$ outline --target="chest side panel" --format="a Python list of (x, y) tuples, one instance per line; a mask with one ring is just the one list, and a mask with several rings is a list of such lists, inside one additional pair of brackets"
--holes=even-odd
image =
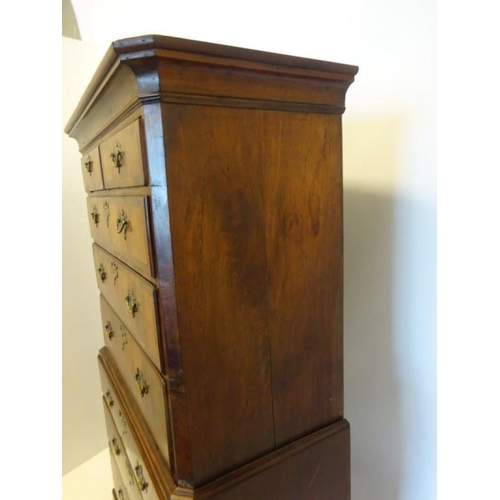
[(267, 112), (261, 124), (262, 144), (262, 164), (260, 168), (265, 218), (265, 248), (268, 273), (268, 301), (276, 446), (282, 445), (342, 418), (343, 410), (343, 263), (341, 137), (341, 120), (339, 115)]
[[(257, 117), (258, 111), (167, 104), (165, 112), (167, 175), (179, 326), (186, 390), (194, 482), (199, 484), (220, 473), (273, 449), (274, 441), (268, 319), (268, 280), (265, 246), (265, 220), (261, 186), (254, 167), (261, 162), (261, 152), (252, 139), (242, 140), (242, 135), (255, 133), (256, 121), (243, 119), (247, 115)], [(235, 137), (235, 126), (240, 127)]]
[(185, 105), (165, 105), (167, 174), (181, 346), (183, 357), (195, 482), (202, 481), (342, 417), (342, 221), (340, 117), (334, 115)]

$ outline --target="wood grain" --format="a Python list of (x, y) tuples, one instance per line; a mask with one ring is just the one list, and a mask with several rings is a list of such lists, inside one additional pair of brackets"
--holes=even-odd
[(112, 407), (104, 403), (105, 409), (110, 414), (110, 408), (113, 412), (112, 419), (118, 432), (120, 432), (121, 413), (127, 424), (127, 433), (121, 433), (127, 453), (133, 466), (138, 462), (144, 469), (151, 487), (146, 495), (142, 492), (143, 500), (154, 500), (156, 495), (160, 500), (169, 499), (177, 489), (166, 461), (158, 450), (153, 437), (136, 403), (128, 390), (121, 374), (107, 348), (103, 347), (99, 352), (98, 363), (103, 391), (110, 387), (115, 403)]
[(122, 61), (134, 57), (138, 52), (146, 54), (151, 50), (168, 50), (183, 53), (182, 58), (188, 59), (194, 55), (202, 55), (230, 59), (235, 67), (245, 67), (250, 61), (278, 67), (293, 68), (300, 70), (308, 69), (320, 71), (326, 71), (342, 75), (346, 79), (352, 79), (359, 69), (351, 65), (294, 56), (244, 48), (193, 40), (189, 40), (175, 37), (151, 34), (114, 41), (109, 51), (122, 56)]
[[(101, 294), (100, 300), (104, 342), (120, 370), (127, 386), (142, 414), (157, 443), (159, 449), (169, 464), (170, 458), (170, 452), (167, 431), (170, 424), (167, 411), (166, 394), (164, 379), (116, 314)], [(140, 392), (136, 377), (138, 373), (144, 383), (145, 392)]]
[[(84, 173), (92, 238), (97, 282), (103, 296), (103, 321), (123, 326), (140, 347), (126, 360), (108, 338), (99, 358), (100, 366), (130, 426), (131, 435), (122, 434), (135, 459), (142, 460), (153, 485), (151, 499), (246, 500), (349, 499), (349, 430), (343, 418), (343, 330), (342, 153), (341, 116), (345, 108), (345, 94), (359, 68), (354, 66), (162, 36), (150, 35), (113, 42), (65, 129), (78, 142), (81, 152), (101, 159), (102, 183)], [(152, 398), (153, 405), (141, 405), (128, 372), (137, 364), (148, 380), (157, 380), (161, 397)], [(113, 231), (120, 207), (131, 217), (127, 240), (117, 238)], [(118, 141), (124, 150), (124, 162), (120, 172), (110, 161), (110, 152)], [(130, 314), (124, 297), (133, 292), (139, 309)], [(99, 223), (90, 214), (98, 211)], [(116, 263), (118, 278), (110, 267)]]
[(100, 81), (94, 81), (95, 88), (91, 82), (89, 89), (93, 88), (93, 92), (84, 94), (79, 105), (70, 119), (65, 129), (66, 133), (77, 140), (81, 152), (96, 145), (94, 139), (107, 129), (114, 134), (116, 125), (123, 126), (123, 121), (131, 114), (139, 108), (140, 102), (137, 96), (137, 83), (131, 69), (124, 65), (119, 65), (117, 59), (107, 68), (107, 72)]
[[(142, 122), (140, 118), (133, 122), (122, 129), (117, 131), (99, 146), (101, 157), (103, 176), (106, 189), (140, 186), (146, 185), (146, 172), (144, 167), (142, 139)], [(122, 159), (120, 163), (120, 168), (116, 167), (113, 162), (111, 156), (115, 149), (116, 144), (122, 153)]]
[(291, 102), (306, 104), (330, 106), (332, 112), (342, 113), (344, 109), (344, 97), (348, 83), (334, 79), (314, 78), (297, 75), (286, 75), (247, 69), (241, 69), (235, 72), (233, 67), (216, 66), (212, 64), (202, 64), (176, 60), (162, 59), (159, 63), (161, 90), (165, 95), (173, 94), (195, 96), (216, 96), (220, 98), (242, 98), (249, 100), (269, 101), (279, 103), (287, 103)]
[[(81, 158), (81, 167), (85, 190), (88, 192), (101, 190), (104, 189), (99, 148), (95, 148), (90, 151)], [(90, 169), (87, 169), (85, 163), (90, 161)]]
[(350, 436), (349, 425), (346, 420), (342, 420), (279, 449), (194, 491), (195, 500), (301, 500), (305, 499), (328, 500), (350, 500)]
[(108, 408), (103, 399), (103, 405), (108, 441), (108, 445), (110, 453), (115, 459), (121, 476), (125, 478), (128, 492), (132, 500), (143, 500), (140, 492), (137, 488), (134, 476), (133, 467), (124, 445)]
[[(158, 336), (156, 291), (154, 286), (114, 256), (94, 243), (93, 248), (97, 284), (101, 292), (113, 309), (118, 315), (125, 326), (129, 330), (157, 367), (161, 369), (160, 355), (158, 347)], [(137, 312), (133, 316), (128, 309), (125, 298), (131, 291), (137, 303)], [(105, 271), (105, 279), (103, 280), (99, 269), (102, 265)], [(112, 270), (116, 268), (116, 275)]]
[(166, 374), (168, 390), (168, 400), (171, 426), (169, 440), (173, 451), (171, 459), (175, 480), (182, 486), (189, 486), (193, 484), (192, 476), (191, 453), (187, 414), (182, 356), (179, 335), (175, 276), (171, 242), (170, 221), (170, 213), (166, 186), (165, 149), (162, 108), (159, 103), (149, 103), (144, 106), (145, 137), (151, 187), (151, 219), (152, 241), (155, 251), (158, 281), (157, 294), (158, 313), (160, 333), (158, 347), (161, 353), (162, 363), (162, 372)]
[(168, 106), (165, 110), (167, 172), (174, 264), (176, 272), (177, 307), (185, 378), (194, 486), (200, 484), (231, 468), (271, 450), (274, 444), (267, 301), (267, 274), (265, 258), (265, 230), (260, 190), (252, 170), (252, 164), (260, 158), (260, 151), (249, 143), (233, 141), (234, 123), (212, 113), (215, 108)]
[(340, 133), (340, 116), (274, 112), (262, 114), (255, 127), (259, 131), (262, 154), (261, 163), (254, 167), (255, 177), (261, 185), (265, 218), (265, 251), (268, 274), (269, 326), (271, 346), (273, 395), (276, 445), (281, 445), (343, 417), (343, 344), (342, 315), (343, 295), (342, 252), (342, 183)]
[[(113, 196), (112, 192), (104, 191), (101, 196), (87, 197), (87, 210), (91, 235), (94, 241), (140, 273), (150, 281), (155, 282), (155, 269), (149, 227), (149, 198), (144, 196)], [(127, 226), (120, 233), (117, 226), (118, 221), (123, 215), (126, 220)], [(92, 215), (95, 210), (98, 214), (98, 223), (94, 222)]]
[(113, 452), (109, 449), (113, 481), (115, 496), (116, 499), (121, 500), (130, 500), (130, 497), (127, 491), (124, 480), (122, 479), (120, 471)]
[[(139, 104), (139, 100), (146, 101), (154, 95), (159, 96), (158, 85), (150, 85), (151, 79), (161, 83), (161, 87), (171, 93), (176, 89), (183, 95), (196, 95), (200, 88), (206, 88), (201, 94), (227, 98), (237, 95), (250, 101), (261, 98), (265, 101), (289, 104), (294, 99), (303, 104), (322, 104), (331, 107), (330, 112), (343, 113), (345, 106), (345, 94), (359, 68), (355, 66), (204, 42), (157, 35), (147, 35), (116, 41), (111, 45), (64, 130), (71, 136), (76, 138), (82, 151), (88, 146), (91, 140), (120, 116), (124, 118)], [(137, 83), (146, 72), (148, 76), (145, 87), (138, 87)], [(172, 86), (164, 77), (170, 70), (173, 77)], [(185, 74), (185, 80), (180, 80), (176, 75)], [(235, 83), (234, 88), (231, 84), (232, 79)], [(218, 81), (222, 87), (215, 86)]]
[[(166, 108), (168, 183), (171, 195), (172, 232), (182, 350), (186, 373), (186, 390), (194, 442), (204, 442), (197, 461), (193, 458), (194, 467), (209, 468), (222, 472), (225, 463), (237, 463), (236, 454), (258, 455), (257, 443), (237, 438), (241, 432), (248, 436), (269, 429), (279, 446), (343, 417), (342, 316), (342, 213), (340, 135), (340, 119), (336, 116), (171, 105)], [(225, 435), (213, 430), (213, 418), (224, 423), (224, 429), (231, 437), (232, 447), (223, 446)], [(263, 410), (266, 406), (273, 411), (273, 424), (265, 423), (270, 415)], [(261, 453), (271, 446), (270, 440), (261, 445)], [(255, 388), (247, 383), (250, 378), (255, 381)], [(261, 421), (254, 417), (259, 407)], [(213, 438), (202, 438), (209, 430)], [(211, 477), (205, 471), (201, 478)], [(272, 390), (272, 402), (267, 393)]]

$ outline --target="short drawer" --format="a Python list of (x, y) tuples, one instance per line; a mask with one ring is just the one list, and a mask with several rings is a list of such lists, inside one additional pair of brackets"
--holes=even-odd
[(98, 286), (102, 294), (121, 320), (124, 326), (134, 337), (157, 367), (161, 370), (160, 354), (158, 342), (158, 333), (156, 291), (154, 286), (115, 257), (94, 243), (93, 247), (94, 261)]
[[(135, 482), (136, 488), (128, 488), (128, 492), (132, 500), (137, 500), (141, 497), (135, 497), (136, 492), (142, 495), (142, 500), (160, 500), (152, 482), (151, 477), (138, 446), (133, 437), (130, 431), (130, 426), (120, 405), (116, 398), (114, 390), (101, 365), (100, 366), (101, 383), (104, 393), (103, 403), (110, 448), (117, 458), (120, 472), (127, 478), (130, 483), (132, 476)], [(120, 457), (123, 463), (124, 457), (128, 462), (125, 472), (123, 465), (120, 468)], [(122, 447), (119, 449), (114, 448), (116, 444)]]
[(104, 196), (92, 196), (87, 198), (87, 205), (89, 221), (92, 238), (103, 247), (115, 255), (146, 277), (154, 277), (152, 253), (150, 246), (148, 208), (148, 199), (144, 196), (126, 196), (122, 197)]
[(159, 372), (146, 355), (108, 303), (101, 294), (101, 311), (105, 345), (107, 346), (121, 373), (129, 390), (136, 402), (165, 460), (169, 463), (169, 450), (167, 430), (168, 425), (167, 414), (165, 382)]
[(95, 148), (83, 156), (81, 160), (82, 173), (86, 192), (89, 192), (103, 189), (103, 181), (99, 149)]
[[(114, 455), (114, 451), (110, 448), (110, 460), (112, 472), (113, 481), (115, 498), (118, 500), (130, 500), (130, 497), (127, 491), (127, 487), (125, 486), (125, 482), (122, 477), (116, 460)], [(134, 486), (134, 481), (129, 487), (129, 488)]]
[(106, 189), (137, 186), (142, 186), (146, 184), (146, 178), (144, 168), (142, 145), (141, 123), (140, 119), (138, 119), (103, 142), (100, 146), (100, 150), (104, 183)]
[(110, 411), (109, 405), (111, 400), (109, 398), (103, 402), (109, 449), (111, 454), (115, 458), (118, 469), (127, 486), (127, 491), (131, 500), (143, 500), (143, 499), (134, 469), (133, 461), (129, 456), (123, 441), (121, 438)]

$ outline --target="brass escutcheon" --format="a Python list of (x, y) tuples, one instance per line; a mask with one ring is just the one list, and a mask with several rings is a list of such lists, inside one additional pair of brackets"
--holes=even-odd
[(129, 484), (130, 486), (134, 485), (135, 481), (134, 471), (133, 470), (128, 458), (126, 460), (126, 465), (129, 478)]
[(123, 435), (128, 433), (127, 426), (128, 428), (127, 423), (123, 414), (121, 410), (119, 410), (119, 417), (120, 417), (123, 429), (122, 432)]
[(142, 491), (147, 490), (148, 484), (145, 479), (143, 474), (141, 464), (140, 466), (138, 462), (135, 468), (135, 472), (137, 480), (137, 484), (140, 490)]
[(100, 276), (102, 282), (104, 282), (106, 279), (106, 272), (103, 263), (100, 263), (99, 267), (98, 268), (98, 272)]
[(106, 333), (110, 341), (114, 336), (114, 332), (110, 321), (107, 321), (105, 328)]
[(122, 209), (118, 218), (116, 221), (116, 229), (118, 233), (123, 233), (124, 237), (125, 241), (126, 239), (127, 231), (129, 228), (129, 223), (127, 219), (127, 215), (125, 213), (123, 209)]
[(103, 210), (106, 217), (106, 223), (107, 227), (109, 227), (109, 223), (110, 213), (109, 205), (107, 201), (105, 201), (103, 205)]
[(128, 344), (127, 333), (128, 332), (124, 329), (123, 325), (120, 324), (120, 329), (122, 340), (122, 350), (124, 350), (126, 345)]
[(135, 376), (136, 386), (138, 391), (141, 395), (141, 397), (144, 397), (147, 393), (148, 395), (148, 386), (146, 382), (142, 371), (138, 368), (137, 368)]
[(115, 284), (118, 277), (118, 267), (115, 261), (112, 261), (111, 264), (111, 272), (114, 278), (113, 284)]
[(114, 405), (114, 401), (111, 394), (109, 388), (105, 394), (105, 399), (107, 403), (110, 408)]
[(84, 163), (85, 168), (90, 176), (93, 170), (93, 162), (91, 159), (90, 155), (87, 155), (87, 156)]
[(98, 210), (96, 206), (94, 206), (92, 211), (91, 213), (91, 217), (96, 226), (98, 226), (99, 220), (99, 215)]
[(118, 168), (118, 173), (120, 173), (120, 169), (122, 168), (122, 160), (124, 153), (119, 143), (116, 143), (113, 150), (110, 154), (111, 159), (115, 168)]
[(136, 317), (135, 316), (138, 311), (138, 304), (134, 294), (133, 291), (129, 290), (125, 298), (127, 309), (132, 315), (132, 317)]
[(119, 455), (121, 450), (120, 449), (118, 445), (118, 442), (116, 438), (114, 437), (113, 437), (111, 442), (113, 450), (115, 454), (115, 455)]

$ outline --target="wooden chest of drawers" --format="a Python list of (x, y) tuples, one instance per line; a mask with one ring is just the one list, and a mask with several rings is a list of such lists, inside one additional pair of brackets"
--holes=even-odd
[(100, 292), (104, 345), (98, 357), (115, 487), (113, 494), (117, 499), (297, 500), (306, 498), (344, 500), (350, 499), (349, 426), (343, 415), (343, 260), (341, 120), (347, 90), (357, 71), (357, 67), (159, 36), (147, 36), (117, 41), (111, 46), (65, 130), (79, 143), (98, 288)]

